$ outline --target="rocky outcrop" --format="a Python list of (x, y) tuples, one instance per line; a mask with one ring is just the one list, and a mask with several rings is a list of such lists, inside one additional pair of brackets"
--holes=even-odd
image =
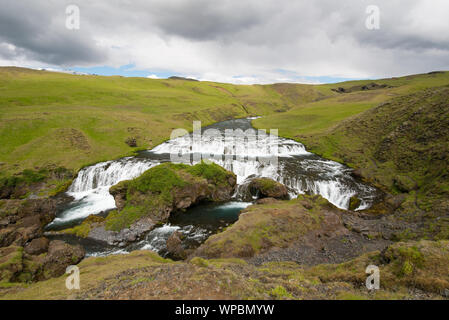
[(355, 196), (353, 196), (350, 198), (349, 205), (349, 210), (354, 211), (358, 208), (359, 208), (360, 204), (361, 204), (361, 200)]
[[(192, 255), (207, 258), (246, 258), (258, 265), (270, 261), (294, 261), (302, 264), (309, 265), (340, 262), (358, 255), (369, 250), (382, 249), (391, 242), (380, 238), (371, 239), (368, 234), (362, 234), (347, 227), (345, 216), (351, 215), (346, 211), (340, 210), (319, 196), (313, 196), (301, 195), (296, 199), (288, 201), (281, 201), (270, 198), (259, 200), (257, 205), (250, 206), (241, 213), (237, 222), (222, 232), (208, 238)], [(356, 222), (365, 221), (360, 216)], [(375, 220), (376, 228), (379, 224), (379, 220)]]
[(215, 164), (202, 163), (192, 166), (178, 164), (166, 163), (150, 169), (136, 179), (122, 182), (110, 188), (110, 193), (115, 197), (117, 210), (110, 213), (105, 220), (105, 230), (121, 233), (124, 230), (141, 230), (136, 225), (140, 220), (145, 219), (145, 226), (153, 225), (167, 220), (171, 212), (183, 210), (195, 204), (205, 201), (221, 202), (230, 200), (236, 185), (236, 176), (232, 173)]
[(2, 200), (0, 207), (0, 247), (6, 247), (12, 245), (24, 246), (28, 242), (36, 238), (42, 237), (44, 227), (54, 219), (60, 207), (69, 202), (72, 198), (62, 195), (61, 196), (42, 199), (18, 200)]
[(179, 231), (175, 231), (167, 240), (166, 243), (167, 251), (172, 258), (177, 260), (181, 259), (185, 259), (187, 256), (187, 252), (183, 246), (182, 244), (182, 240), (183, 236)]
[(249, 183), (248, 187), (251, 194), (255, 194), (260, 198), (271, 198), (287, 200), (289, 197), (288, 190), (286, 186), (269, 178), (255, 178)]
[[(49, 279), (63, 274), (67, 266), (79, 263), (84, 256), (84, 251), (82, 247), (69, 245), (62, 241), (49, 241), (44, 235), (44, 227), (54, 219), (58, 211), (66, 204), (73, 199), (63, 194), (47, 198), (34, 196), (24, 200), (16, 199), (10, 199), (18, 193), (16, 189), (12, 194), (8, 190), (2, 194), (10, 193), (8, 199), (0, 200), (0, 282), (26, 282)], [(15, 187), (22, 186), (24, 182), (20, 180)], [(38, 186), (32, 185), (34, 191), (38, 192)]]
[[(236, 176), (217, 165), (201, 163), (194, 166), (180, 165), (168, 163), (151, 168), (139, 177), (133, 180), (123, 181), (111, 187), (109, 191), (114, 197), (117, 209), (109, 213), (107, 217), (90, 216), (79, 226), (59, 232), (73, 234), (77, 236), (93, 240), (105, 242), (110, 245), (121, 247), (140, 240), (159, 223), (165, 222), (172, 211), (181, 211), (202, 201), (215, 201), (220, 202), (230, 200), (236, 184)], [(178, 258), (185, 255), (175, 252)]]
[(128, 186), (129, 181), (125, 180), (111, 187), (110, 186), (109, 192), (114, 198), (117, 210), (121, 211), (124, 207), (126, 203), (126, 194)]
[(37, 276), (41, 280), (59, 276), (65, 273), (66, 269), (69, 265), (75, 265), (79, 263), (84, 257), (85, 253), (84, 249), (80, 245), (73, 246), (68, 244), (63, 241), (55, 240), (50, 242), (47, 255), (45, 257), (42, 262), (42, 273)]
[(349, 88), (337, 87), (339, 88), (330, 89), (333, 91), (339, 93), (348, 93), (360, 91), (377, 90), (387, 88), (392, 88), (392, 87), (386, 84), (378, 84), (374, 82), (372, 82), (364, 85), (354, 86)]
[(40, 237), (40, 238), (33, 239), (32, 241), (27, 244), (26, 243), (25, 249), (24, 247), (26, 253), (32, 255), (38, 255), (44, 253), (48, 251), (49, 243), (50, 243), (48, 239), (44, 237)]
[(56, 240), (49, 242), (46, 238), (33, 240), (25, 249), (20, 246), (12, 246), (0, 248), (0, 282), (28, 282), (47, 279), (60, 276), (65, 273), (66, 268), (70, 265), (76, 265), (83, 259), (85, 254), (84, 249), (80, 246), (72, 246), (62, 241)]
[(130, 243), (141, 240), (144, 235), (155, 227), (155, 224), (151, 218), (147, 217), (143, 217), (137, 221), (132, 224), (129, 228), (125, 228), (119, 231), (106, 230), (104, 223), (100, 223), (92, 226), (87, 236), (87, 238), (98, 241), (102, 241), (114, 246), (123, 247)]

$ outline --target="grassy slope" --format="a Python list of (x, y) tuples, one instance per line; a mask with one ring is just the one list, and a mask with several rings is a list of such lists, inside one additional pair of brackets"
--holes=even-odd
[[(378, 81), (395, 88), (340, 94), (333, 92), (332, 88), (353, 86), (371, 82), (361, 81), (330, 85), (314, 86), (283, 84), (268, 86), (236, 86), (228, 84), (202, 83), (184, 81), (110, 77), (76, 76), (2, 67), (0, 73), (0, 161), (5, 162), (1, 171), (18, 171), (28, 167), (54, 163), (76, 169), (86, 163), (119, 157), (132, 151), (123, 141), (130, 136), (138, 136), (139, 147), (148, 147), (168, 138), (172, 128), (182, 127), (191, 128), (191, 119), (201, 119), (205, 123), (252, 114), (265, 115), (255, 122), (256, 126), (266, 128), (278, 128), (281, 135), (302, 141), (313, 151), (357, 167), (369, 160), (370, 153), (365, 153), (363, 148), (376, 134), (370, 134), (368, 141), (356, 132), (348, 133), (346, 124), (365, 116), (365, 111), (398, 96), (416, 93), (427, 88), (448, 85), (449, 73), (416, 76)], [(105, 292), (112, 298), (123, 297), (154, 298), (153, 291), (163, 289), (160, 297), (178, 297), (207, 298), (216, 287), (218, 277), (223, 285), (216, 297), (254, 298), (372, 298), (359, 285), (366, 276), (364, 268), (373, 258), (375, 263), (384, 263), (385, 259), (378, 260), (379, 254), (367, 255), (341, 265), (318, 267), (306, 270), (287, 263), (269, 264), (259, 268), (231, 260), (228, 265), (211, 260), (194, 259), (191, 264), (166, 262), (150, 253), (137, 252), (124, 259), (119, 256), (87, 259), (80, 264), (84, 285), (81, 297), (94, 297)], [(381, 272), (388, 275), (388, 291), (379, 292), (381, 298), (407, 298), (410, 294), (410, 288), (417, 287), (428, 292), (447, 287), (447, 242), (422, 242), (418, 244), (396, 244), (397, 250)], [(75, 297), (64, 289), (65, 277), (30, 285), (28, 289), (9, 288), (7, 298), (56, 298)], [(177, 290), (173, 291), (173, 277), (164, 278), (164, 274), (181, 276), (185, 281), (179, 282)], [(329, 289), (324, 295), (320, 289), (324, 283)], [(393, 104), (401, 109), (406, 104)], [(138, 270), (129, 277), (130, 270)]]
[(233, 117), (244, 117), (250, 115), (264, 115), (262, 119), (255, 121), (256, 126), (266, 128), (278, 128), (281, 135), (297, 139), (311, 145), (314, 150), (332, 158), (332, 146), (316, 147), (312, 142), (324, 135), (342, 120), (364, 111), (395, 96), (425, 88), (449, 83), (449, 74), (423, 75), (376, 81), (390, 85), (396, 88), (346, 94), (335, 93), (331, 89), (339, 86), (347, 88), (371, 81), (355, 81), (332, 85), (315, 86), (290, 84), (260, 85), (246, 86), (205, 82), (135, 78), (88, 76), (78, 76), (17, 68), (0, 68), (0, 160), (2, 172), (17, 172), (27, 168), (40, 167), (54, 164), (76, 170), (87, 164), (115, 158), (129, 154), (136, 149), (128, 146), (124, 141), (129, 137), (137, 138), (138, 148), (147, 148), (158, 144), (169, 137), (172, 129), (181, 127), (191, 129), (193, 120), (202, 120), (203, 125)]
[[(295, 107), (283, 113), (275, 113), (254, 121), (255, 126), (261, 128), (277, 128), (282, 136), (299, 140), (311, 146), (313, 151), (335, 159), (342, 161), (333, 155), (331, 146), (319, 146), (314, 143), (330, 132), (338, 123), (395, 97), (416, 92), (428, 88), (449, 84), (449, 72), (444, 73), (419, 75), (397, 78), (376, 80), (376, 84), (385, 84), (393, 88), (389, 88), (340, 94), (331, 90), (338, 87), (349, 88), (374, 82), (372, 80), (352, 81), (335, 84), (329, 84), (309, 87), (307, 91), (299, 87), (292, 87), (290, 95), (298, 94)], [(272, 85), (273, 89), (281, 85)]]
[[(418, 233), (415, 230), (403, 238), (437, 237), (445, 239), (449, 237), (449, 218), (447, 214), (449, 194), (448, 178), (449, 164), (448, 156), (449, 152), (449, 72), (432, 74), (419, 75), (395, 79), (377, 80), (377, 84), (386, 84), (392, 88), (340, 94), (329, 98), (299, 105), (284, 113), (269, 115), (254, 122), (257, 127), (278, 128), (282, 135), (304, 142), (311, 151), (360, 169), (362, 176), (390, 193), (406, 193), (406, 200), (397, 213), (401, 218), (420, 225)], [(317, 87), (324, 93), (331, 88), (342, 87), (346, 88), (370, 82), (363, 81), (321, 86)]]
[[(147, 251), (136, 251), (126, 256), (91, 257), (84, 260), (79, 264), (80, 274), (80, 290), (68, 291), (65, 286), (67, 275), (29, 285), (19, 284), (0, 288), (0, 299), (347, 299), (442, 299), (441, 294), (449, 284), (447, 269), (447, 262), (449, 258), (449, 241), (435, 242), (422, 241), (409, 243), (397, 243), (385, 252), (373, 252), (341, 264), (304, 267), (291, 262), (270, 262), (257, 267), (239, 259), (209, 259), (194, 258), (189, 262), (174, 262), (160, 257), (155, 253)], [(364, 286), (367, 275), (364, 270), (371, 264), (379, 266), (381, 275), (380, 290), (373, 292), (369, 292)]]
[(107, 77), (93, 76), (78, 76), (17, 68), (0, 68), (0, 160), (3, 164), (2, 171), (16, 172), (26, 168), (39, 167), (54, 164), (76, 170), (87, 164), (104, 160), (108, 160), (129, 154), (134, 150), (125, 143), (126, 138), (136, 136), (139, 148), (147, 148), (158, 144), (169, 137), (172, 129), (181, 127), (191, 129), (193, 119), (202, 121), (204, 125), (234, 117), (242, 117), (255, 114), (267, 114), (273, 109), (286, 109), (287, 104), (277, 92), (268, 87), (258, 86), (235, 86), (224, 84), (175, 80), (156, 80), (140, 78)]

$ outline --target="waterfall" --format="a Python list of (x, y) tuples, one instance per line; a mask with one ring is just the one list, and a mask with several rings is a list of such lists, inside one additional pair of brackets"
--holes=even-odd
[(208, 155), (225, 156), (228, 158), (234, 157), (247, 158), (261, 158), (266, 157), (270, 158), (274, 156), (281, 157), (288, 157), (302, 155), (311, 155), (301, 143), (291, 140), (264, 134), (260, 134), (246, 132), (240, 137), (229, 134), (209, 136), (202, 136), (201, 140), (197, 141), (190, 135), (180, 137), (164, 142), (150, 151), (154, 154), (191, 155), (198, 152), (202, 155)]
[[(337, 162), (322, 159), (317, 156), (307, 152), (302, 144), (292, 142), (285, 139), (279, 139), (277, 158), (275, 162), (255, 160), (253, 158), (257, 151), (253, 150), (252, 156), (238, 160), (236, 156), (226, 159), (229, 154), (220, 154), (214, 153), (229, 150), (218, 144), (202, 144), (202, 160), (207, 159), (236, 174), (238, 187), (234, 197), (238, 199), (249, 199), (244, 186), (248, 180), (257, 177), (270, 178), (287, 186), (291, 197), (306, 193), (320, 195), (338, 208), (347, 210), (351, 196), (357, 196), (361, 201), (361, 205), (358, 210), (369, 207), (374, 199), (376, 193), (375, 189), (356, 181), (350, 174), (350, 169)], [(193, 161), (193, 150), (186, 150), (177, 140), (173, 145), (169, 140), (165, 145), (157, 149), (155, 153), (160, 155), (164, 153), (167, 158), (171, 152), (177, 155), (178, 147), (183, 148), (184, 154), (192, 157), (186, 157), (187, 161), (179, 161), (184, 163), (194, 165), (200, 161)], [(258, 151), (259, 155), (266, 156), (266, 153)]]
[(68, 191), (71, 195), (75, 195), (79, 193), (92, 190), (101, 187), (112, 186), (121, 181), (135, 178), (156, 164), (153, 162), (129, 157), (115, 161), (110, 161), (104, 162), (82, 169), (70, 187)]
[(109, 193), (109, 188), (114, 185), (122, 181), (136, 178), (151, 167), (156, 166), (159, 162), (146, 159), (133, 158), (129, 157), (114, 161), (110, 161), (99, 163), (95, 165), (87, 167), (81, 170), (78, 175), (69, 188), (67, 194), (74, 198), (73, 204), (52, 222), (49, 227), (63, 223), (84, 218), (92, 214), (97, 214), (115, 208), (115, 202), (113, 197)]
[[(220, 123), (208, 127), (214, 129), (211, 134), (207, 134), (207, 130), (203, 130), (199, 140), (195, 140), (195, 134), (190, 134), (167, 141), (143, 153), (138, 157), (130, 157), (117, 160), (104, 162), (82, 169), (68, 190), (68, 194), (76, 198), (71, 206), (51, 223), (56, 224), (79, 219), (115, 208), (115, 201), (108, 191), (110, 187), (121, 181), (136, 178), (150, 168), (163, 162), (177, 159), (181, 162), (194, 165), (205, 158), (236, 174), (238, 187), (234, 196), (241, 200), (245, 198), (245, 183), (256, 176), (270, 178), (287, 186), (291, 197), (306, 193), (320, 195), (339, 208), (348, 209), (350, 198), (355, 195), (362, 201), (358, 210), (368, 208), (377, 196), (376, 189), (356, 181), (350, 174), (350, 169), (336, 162), (323, 159), (307, 151), (301, 143), (252, 129), (249, 120), (240, 119)], [(229, 127), (238, 129), (229, 130), (240, 133), (236, 135), (228, 134)]]

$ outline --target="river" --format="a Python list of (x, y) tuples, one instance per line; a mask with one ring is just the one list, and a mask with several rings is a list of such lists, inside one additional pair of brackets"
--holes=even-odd
[[(67, 192), (74, 200), (47, 226), (47, 230), (60, 230), (80, 223), (91, 214), (105, 215), (115, 207), (114, 198), (108, 193), (109, 188), (121, 181), (136, 178), (149, 169), (161, 163), (173, 160), (175, 152), (178, 158), (183, 157), (183, 162), (197, 163), (200, 158), (212, 161), (236, 174), (238, 187), (231, 202), (220, 204), (200, 204), (182, 213), (173, 213), (166, 224), (148, 233), (144, 240), (121, 249), (66, 236), (72, 242), (81, 243), (86, 249), (87, 255), (104, 255), (114, 253), (125, 253), (133, 250), (146, 249), (157, 251), (162, 255), (166, 255), (165, 242), (176, 229), (183, 234), (185, 243), (190, 247), (196, 247), (206, 240), (209, 236), (236, 221), (240, 211), (255, 201), (256, 195), (249, 194), (245, 187), (253, 177), (265, 177), (273, 179), (287, 186), (291, 198), (301, 194), (319, 194), (337, 207), (347, 210), (351, 196), (356, 196), (362, 201), (357, 211), (370, 207), (380, 196), (380, 192), (373, 187), (356, 180), (351, 174), (352, 169), (339, 163), (324, 159), (307, 151), (302, 144), (292, 140), (270, 135), (265, 135), (253, 129), (250, 118), (223, 121), (201, 129), (202, 138), (199, 144), (192, 148), (191, 143), (195, 138), (195, 132), (165, 142), (150, 150), (140, 152), (137, 156), (99, 163), (81, 170)], [(247, 134), (238, 139), (228, 134), (229, 130)], [(207, 132), (215, 134), (207, 136)]]

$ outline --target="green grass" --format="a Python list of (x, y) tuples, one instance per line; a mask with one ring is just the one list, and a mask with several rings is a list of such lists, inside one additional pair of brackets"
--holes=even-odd
[[(137, 149), (152, 147), (169, 138), (172, 130), (176, 128), (192, 129), (192, 120), (201, 120), (204, 125), (232, 118), (245, 117), (250, 115), (271, 113), (271, 109), (283, 108), (285, 104), (278, 93), (268, 87), (258, 86), (237, 86), (205, 82), (198, 82), (175, 80), (156, 80), (141, 78), (133, 78), (90, 76), (79, 76), (17, 68), (0, 68), (0, 161), (3, 172), (18, 172), (24, 169), (31, 169), (55, 164), (76, 170), (86, 165), (131, 154)], [(125, 142), (128, 137), (136, 137), (138, 148), (131, 148)], [(248, 102), (247, 106), (242, 105), (243, 100)]]
[(187, 172), (197, 177), (205, 178), (210, 182), (216, 185), (222, 185), (226, 183), (229, 177), (229, 173), (217, 164), (210, 162), (208, 163), (202, 162), (194, 166), (190, 166), (186, 168)]
[[(3, 66), (0, 70), (0, 167), (3, 173), (16, 173), (21, 171), (55, 165), (77, 170), (86, 165), (129, 155), (137, 150), (152, 147), (167, 139), (174, 128), (192, 129), (192, 120), (201, 120), (205, 125), (231, 118), (245, 117), (251, 115), (261, 115), (265, 117), (254, 122), (259, 128), (278, 128), (281, 135), (309, 142), (306, 136), (323, 134), (340, 122), (395, 96), (432, 86), (442, 85), (449, 82), (449, 73), (430, 75), (422, 75), (375, 81), (389, 85), (395, 88), (340, 95), (330, 89), (342, 86), (346, 88), (371, 82), (367, 81), (355, 81), (329, 85), (308, 85), (292, 84), (256, 85), (252, 86), (190, 81), (96, 76), (79, 76)], [(138, 147), (131, 148), (124, 142), (129, 138), (136, 138)]]
[[(15, 284), (8, 282), (0, 283), (0, 299), (136, 299), (209, 299), (216, 298), (239, 299), (334, 299), (352, 300), (373, 299), (442, 299), (441, 293), (448, 285), (449, 241), (419, 241), (421, 242), (397, 243), (391, 246), (384, 252), (372, 252), (339, 264), (326, 264), (307, 267), (291, 262), (268, 262), (259, 266), (237, 259), (214, 259), (208, 260), (196, 257), (187, 262), (175, 262), (162, 258), (153, 252), (144, 250), (135, 251), (127, 255), (113, 255), (105, 257), (90, 257), (83, 260), (78, 266), (80, 270), (80, 290), (68, 290), (65, 286), (67, 275), (30, 284)], [(380, 269), (381, 281), (379, 290), (370, 293), (365, 287), (366, 267), (371, 264), (376, 264)], [(405, 260), (414, 263), (419, 255), (419, 262), (408, 276), (398, 276), (399, 268)], [(215, 296), (214, 292), (220, 292), (220, 296)], [(174, 277), (183, 281), (173, 281)]]
[[(319, 196), (313, 196), (301, 195), (299, 198), (288, 201), (278, 201), (268, 204), (253, 205), (244, 210), (240, 215), (238, 221), (221, 232), (210, 236), (198, 250), (197, 255), (212, 258), (226, 258), (233, 257), (246, 258), (257, 254), (272, 247), (286, 248), (293, 242), (298, 239), (307, 232), (314, 230), (320, 227), (323, 220), (323, 209), (329, 209), (329, 203), (324, 199)], [(310, 208), (307, 210), (304, 204)]]
[[(332, 89), (340, 87), (349, 88), (374, 82), (371, 80), (355, 81), (333, 84), (311, 86), (308, 98), (299, 99), (304, 96), (299, 94), (294, 107), (283, 113), (274, 113), (252, 122), (258, 128), (271, 128), (279, 130), (280, 135), (298, 140), (309, 145), (314, 149), (316, 142), (344, 120), (348, 119), (379, 104), (401, 95), (413, 93), (428, 88), (449, 84), (449, 72), (431, 75), (427, 74), (389, 79), (384, 79), (373, 81), (379, 84), (386, 84), (392, 88), (356, 92), (341, 94), (332, 91)], [(333, 146), (328, 145), (315, 151), (324, 153)], [(298, 92), (302, 92), (301, 87), (297, 87)]]

